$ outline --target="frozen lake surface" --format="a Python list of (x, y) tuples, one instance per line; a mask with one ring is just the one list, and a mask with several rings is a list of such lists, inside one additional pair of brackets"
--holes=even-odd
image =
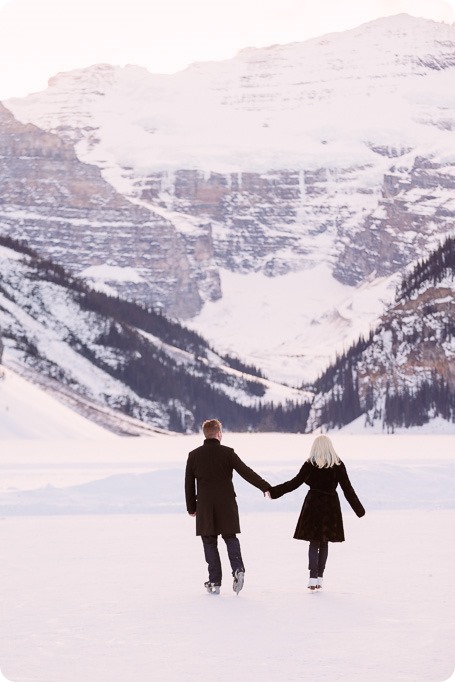
[[(368, 513), (361, 520), (343, 503), (346, 543), (331, 544), (323, 593), (311, 594), (307, 589), (307, 543), (292, 538), (306, 486), (277, 501), (264, 500), (261, 493), (236, 477), (242, 528), (241, 541), (247, 571), (245, 586), (238, 598), (233, 592), (225, 548), (221, 547), (225, 576), (220, 597), (207, 595), (203, 589), (206, 572), (200, 539), (194, 535), (194, 520), (186, 514), (183, 503), (183, 473), (187, 452), (202, 441), (198, 436), (175, 436), (137, 439), (115, 438), (78, 441), (24, 440), (3, 441), (0, 474), (0, 542), (4, 552), (0, 566), (0, 668), (5, 679), (15, 682), (203, 682), (240, 680), (332, 682), (443, 682), (454, 672), (454, 528), (455, 517), (454, 436), (352, 436), (333, 434), (333, 441), (347, 468), (354, 486)], [(266, 434), (225, 434), (224, 443), (234, 446), (242, 459), (273, 483), (294, 476), (309, 452), (313, 436)]]

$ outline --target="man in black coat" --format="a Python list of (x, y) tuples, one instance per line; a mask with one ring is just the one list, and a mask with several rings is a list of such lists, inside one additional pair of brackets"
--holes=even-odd
[(234, 470), (247, 481), (264, 492), (272, 488), (269, 484), (245, 464), (231, 448), (221, 445), (222, 433), (222, 423), (215, 418), (204, 422), (202, 427), (205, 438), (203, 445), (190, 452), (188, 457), (185, 476), (185, 490), (187, 510), (190, 515), (196, 517), (196, 535), (201, 536), (206, 560), (208, 565), (209, 579), (204, 585), (209, 593), (219, 594), (222, 577), (222, 570), (218, 547), (218, 535), (222, 535), (225, 542), (234, 578), (233, 589), (238, 594), (243, 586), (245, 569), (241, 554), (240, 544), (236, 534), (240, 533), (239, 516), (235, 492), (232, 480)]

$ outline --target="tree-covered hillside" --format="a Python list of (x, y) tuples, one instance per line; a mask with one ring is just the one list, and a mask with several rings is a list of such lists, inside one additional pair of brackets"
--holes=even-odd
[(189, 431), (199, 428), (202, 421), (211, 416), (219, 416), (230, 430), (304, 430), (309, 406), (302, 409), (303, 393), (294, 400), (286, 399), (279, 406), (265, 396), (271, 385), (257, 368), (245, 366), (239, 359), (219, 356), (201, 336), (150, 308), (93, 289), (81, 280), (68, 274), (62, 267), (40, 257), (27, 246), (8, 237), (0, 237), (0, 244), (5, 250), (0, 275), (0, 323), (9, 353), (18, 368), (33, 370), (35, 378), (51, 379), (78, 393), (150, 424), (176, 431)]
[(366, 338), (361, 339), (338, 358), (317, 380), (314, 387), (316, 395), (308, 423), (309, 430), (319, 427), (330, 429), (342, 427), (364, 414), (365, 426), (381, 423), (384, 429), (392, 431), (397, 427), (407, 427), (424, 424), (431, 418), (439, 416), (449, 421), (455, 421), (455, 344), (454, 340), (455, 322), (454, 276), (455, 270), (455, 239), (450, 237), (427, 258), (416, 264), (403, 278), (397, 292), (395, 305), (383, 316), (377, 329)]

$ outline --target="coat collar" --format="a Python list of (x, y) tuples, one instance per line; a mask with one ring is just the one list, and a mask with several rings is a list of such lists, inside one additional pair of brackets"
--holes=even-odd
[(204, 440), (204, 444), (211, 444), (220, 445), (220, 441), (216, 438), (209, 438)]

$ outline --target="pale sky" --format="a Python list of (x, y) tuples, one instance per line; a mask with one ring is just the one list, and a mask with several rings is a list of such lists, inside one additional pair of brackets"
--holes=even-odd
[(194, 61), (219, 60), (233, 57), (240, 49), (304, 40), (330, 32), (345, 30), (379, 17), (403, 12), (448, 23), (455, 22), (455, 0), (228, 0), (73, 0), (0, 0), (0, 99), (28, 94), (45, 88), (49, 78), (59, 72), (80, 68), (102, 62), (116, 65), (135, 64), (145, 67), (154, 73), (172, 73), (184, 68)]

